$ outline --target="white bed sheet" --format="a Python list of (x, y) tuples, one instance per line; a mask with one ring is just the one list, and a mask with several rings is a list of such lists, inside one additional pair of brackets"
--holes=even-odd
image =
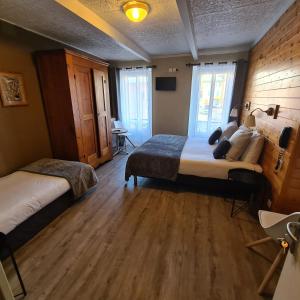
[(18, 225), (40, 210), (48, 204), (62, 195), (70, 189), (70, 185), (66, 179), (58, 177), (35, 174), (21, 171), (18, 171), (7, 176), (0, 178), (0, 231), (6, 234), (13, 230)]
[(187, 140), (182, 152), (180, 160), (179, 174), (188, 175), (192, 175), (202, 177), (221, 179), (227, 179), (228, 173), (229, 170), (235, 168), (243, 168), (261, 173), (263, 168), (258, 164), (254, 164), (241, 161), (235, 161), (231, 162), (224, 159), (215, 159), (213, 156), (213, 151), (217, 145), (209, 145), (207, 141), (203, 139), (199, 138), (193, 138), (189, 137)]

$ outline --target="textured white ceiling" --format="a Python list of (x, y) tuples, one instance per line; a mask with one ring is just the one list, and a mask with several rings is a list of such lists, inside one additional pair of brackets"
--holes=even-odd
[(289, 6), (294, 0), (189, 0), (190, 4), (195, 33), (196, 42), (199, 49), (226, 47), (236, 47), (242, 45), (251, 45), (265, 34), (270, 27)]
[(120, 46), (113, 40), (94, 27), (90, 25), (52, 0), (0, 0), (0, 18), (24, 28), (37, 32), (94, 55), (109, 60), (135, 60), (136, 56), (131, 53)]
[[(249, 46), (264, 34), (267, 30), (289, 6), (295, 0), (187, 0), (190, 5), (197, 46), (199, 50), (224, 48), (233, 48), (243, 46)], [(112, 39), (100, 31), (52, 0), (0, 0), (0, 18), (24, 28), (34, 31), (65, 43), (99, 57), (109, 60), (134, 60), (138, 58), (127, 50), (123, 48)], [(149, 15), (142, 23), (133, 23), (128, 20), (122, 11), (122, 4), (127, 0), (80, 0), (80, 2), (92, 10), (151, 55), (169, 55), (189, 52), (183, 28), (175, 0), (145, 0), (150, 4), (151, 8)]]
[(175, 0), (147, 0), (147, 2), (151, 8), (148, 16), (143, 22), (139, 23), (130, 22), (122, 11), (122, 5), (128, 1), (124, 0), (80, 0), (80, 2), (95, 12), (101, 17), (129, 37), (148, 52), (150, 55), (173, 54), (185, 53), (190, 52), (185, 38), (183, 25), (182, 25), (176, 2)]

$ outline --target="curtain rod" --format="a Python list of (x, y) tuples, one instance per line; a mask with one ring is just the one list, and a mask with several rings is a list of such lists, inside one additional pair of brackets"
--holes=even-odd
[[(196, 66), (207, 65), (212, 65), (215, 63), (213, 62), (205, 62), (203, 63), (189, 63), (185, 65), (188, 67)], [(221, 61), (216, 64), (223, 65), (230, 63), (231, 62), (223, 61)], [(236, 61), (232, 61), (233, 64), (235, 64), (238, 62)]]
[(137, 69), (141, 69), (145, 68), (149, 69), (156, 68), (156, 65), (151, 65), (147, 66), (131, 66), (127, 67), (117, 68), (119, 70), (124, 70)]

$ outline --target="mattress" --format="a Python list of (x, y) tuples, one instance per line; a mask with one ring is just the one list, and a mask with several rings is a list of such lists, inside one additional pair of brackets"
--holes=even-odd
[(20, 171), (18, 171), (7, 176), (0, 178), (0, 232), (7, 234), (24, 221), (47, 205), (65, 193), (71, 188), (67, 180), (63, 178), (43, 175)]
[(185, 175), (192, 175), (200, 177), (212, 178), (221, 179), (227, 179), (229, 169), (242, 168), (255, 171), (261, 173), (263, 168), (259, 165), (241, 161), (235, 161), (231, 162), (224, 159), (215, 159), (213, 156), (213, 151), (217, 145), (209, 145), (207, 141), (203, 139), (199, 138), (193, 138), (189, 137), (187, 140), (185, 145), (181, 154), (179, 170), (178, 173)]

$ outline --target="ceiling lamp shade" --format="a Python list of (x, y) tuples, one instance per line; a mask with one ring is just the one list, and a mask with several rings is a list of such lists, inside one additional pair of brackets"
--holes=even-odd
[(145, 19), (149, 11), (149, 6), (147, 3), (136, 1), (129, 1), (123, 5), (123, 8), (124, 12), (129, 20), (133, 22), (140, 22)]

